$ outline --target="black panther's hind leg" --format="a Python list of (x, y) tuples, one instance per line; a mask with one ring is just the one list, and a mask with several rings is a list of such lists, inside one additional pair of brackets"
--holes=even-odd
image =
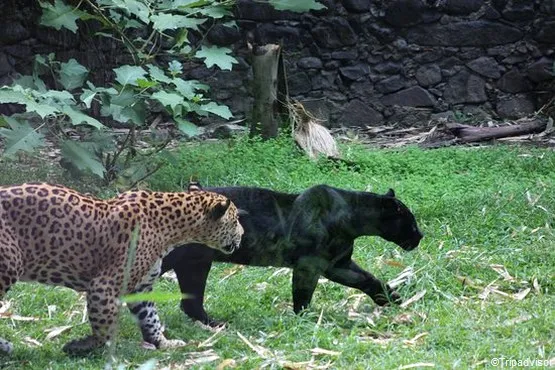
[(343, 266), (344, 265), (336, 265), (325, 271), (324, 276), (328, 279), (343, 285), (361, 290), (373, 299), (375, 303), (381, 306), (385, 305), (391, 302), (396, 303), (401, 303), (401, 298), (397, 292), (368, 272), (359, 267), (355, 262), (351, 260)]

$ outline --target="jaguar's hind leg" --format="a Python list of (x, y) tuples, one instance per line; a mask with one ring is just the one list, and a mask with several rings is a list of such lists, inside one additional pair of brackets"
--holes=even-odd
[[(10, 288), (19, 278), (22, 272), (22, 264), (20, 250), (14, 242), (9, 244), (0, 244), (0, 301), (1, 301)], [(0, 354), (12, 352), (13, 348), (12, 344), (8, 341), (0, 337)]]
[[(128, 307), (137, 320), (141, 330), (144, 341), (153, 345), (159, 348), (172, 348), (184, 346), (186, 342), (179, 340), (174, 340), (166, 339), (163, 333), (164, 329), (158, 314), (154, 302), (142, 301), (144, 302), (128, 303)], [(148, 292), (152, 291), (152, 286), (154, 282), (160, 274), (161, 269), (161, 259), (151, 268), (150, 273), (139, 283), (133, 291), (133, 293)]]
[(87, 294), (87, 305), (89, 321), (92, 328), (92, 335), (70, 341), (63, 347), (63, 351), (69, 354), (78, 355), (83, 355), (97, 348), (104, 346), (113, 336), (115, 328), (117, 324), (118, 302), (117, 296), (118, 292), (113, 289), (113, 276), (108, 275), (93, 279), (90, 284)]

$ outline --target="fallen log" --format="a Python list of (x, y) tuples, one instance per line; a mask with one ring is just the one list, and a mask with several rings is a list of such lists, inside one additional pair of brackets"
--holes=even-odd
[(529, 121), (512, 125), (489, 127), (478, 127), (460, 124), (458, 123), (446, 123), (444, 128), (448, 131), (463, 143), (477, 142), (508, 137), (539, 133), (545, 130), (547, 123), (545, 119), (538, 118)]

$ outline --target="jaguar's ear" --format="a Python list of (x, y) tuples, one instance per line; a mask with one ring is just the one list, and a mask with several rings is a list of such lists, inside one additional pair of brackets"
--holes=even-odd
[(203, 190), (202, 189), (202, 187), (200, 183), (195, 181), (190, 181), (188, 187), (188, 192), (199, 191)]
[(386, 196), (395, 197), (395, 193), (393, 189), (390, 188), (386, 194), (385, 194)]
[(239, 207), (238, 212), (238, 216), (240, 217), (244, 217), (249, 215), (249, 212), (247, 210), (241, 209)]
[(220, 219), (225, 214), (229, 207), (231, 203), (232, 202), (228, 199), (224, 200), (226, 201), (222, 201), (213, 206), (212, 209), (209, 210), (208, 214), (209, 218), (210, 218), (215, 221)]

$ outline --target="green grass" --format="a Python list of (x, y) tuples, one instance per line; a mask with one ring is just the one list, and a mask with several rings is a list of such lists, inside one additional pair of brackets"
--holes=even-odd
[[(374, 316), (374, 303), (359, 292), (328, 281), (320, 283), (308, 312), (299, 318), (292, 313), (289, 273), (275, 269), (216, 264), (208, 280), (206, 307), (213, 317), (230, 322), (227, 329), (216, 336), (212, 347), (197, 347), (214, 334), (185, 319), (175, 301), (158, 305), (169, 337), (188, 340), (188, 347), (169, 351), (146, 351), (140, 348), (140, 333), (127, 311), (122, 315), (116, 355), (130, 369), (155, 357), (163, 365), (183, 363), (192, 353), (212, 349), (221, 359), (196, 368), (214, 368), (225, 359), (234, 359), (238, 368), (282, 367), (284, 362), (312, 361), (314, 366), (329, 364), (335, 369), (391, 369), (414, 363), (433, 363), (438, 368), (490, 367), (489, 360), (501, 356), (512, 360), (555, 358), (555, 247), (553, 212), (555, 208), (555, 153), (548, 149), (508, 146), (453, 148), (425, 151), (414, 148), (399, 150), (369, 150), (357, 145), (342, 146), (345, 158), (359, 163), (355, 169), (322, 161), (315, 164), (300, 154), (292, 143), (285, 139), (264, 143), (240, 139), (227, 143), (206, 143), (189, 145), (176, 152), (173, 161), (149, 180), (151, 189), (173, 191), (181, 189), (193, 175), (204, 185), (235, 185), (262, 186), (284, 191), (300, 191), (315, 184), (324, 183), (343, 188), (384, 192), (391, 186), (415, 214), (425, 236), (419, 248), (412, 252), (404, 252), (394, 245), (377, 238), (361, 238), (356, 242), (355, 260), (385, 281), (394, 278), (407, 266), (414, 267), (415, 277), (398, 289), (405, 300), (426, 289), (423, 298), (405, 308), (391, 307)], [(61, 346), (71, 338), (89, 333), (88, 323), (80, 324), (84, 303), (72, 290), (19, 282), (7, 296), (12, 302), (11, 313), (39, 317), (39, 321), (25, 322), (0, 319), (0, 334), (15, 342), (15, 352), (10, 358), (0, 358), (0, 367), (40, 369), (76, 368), (99, 369), (106, 363), (102, 352), (85, 359), (70, 358), (61, 353)], [(69, 179), (48, 175), (48, 169), (43, 168), (24, 179), (20, 172), (1, 171), (1, 183), (51, 178), (64, 183)], [(492, 292), (485, 300), (479, 296), (490, 283), (509, 295), (532, 288), (523, 300), (517, 300)], [(69, 324), (78, 326), (47, 342), (44, 329)], [(265, 360), (241, 340), (238, 333), (270, 352)], [(178, 291), (174, 282), (163, 278), (155, 288), (161, 291)], [(490, 265), (503, 265), (515, 280), (505, 281)], [(313, 347), (336, 351), (341, 355), (311, 355)], [(37, 340), (44, 345), (34, 349), (21, 341), (27, 336)], [(48, 305), (56, 305), (56, 311), (48, 318)]]

